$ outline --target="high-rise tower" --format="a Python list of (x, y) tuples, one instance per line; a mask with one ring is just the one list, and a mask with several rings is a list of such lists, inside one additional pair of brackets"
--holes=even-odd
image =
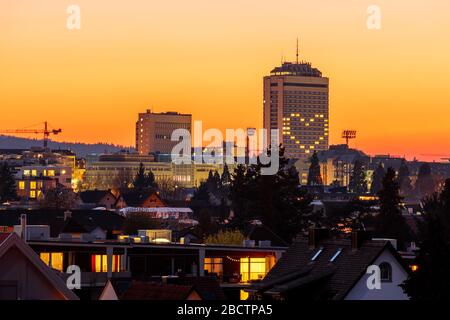
[[(271, 71), (270, 76), (264, 77), (264, 128), (268, 130), (267, 141), (270, 141), (270, 129), (278, 129), (280, 139), (285, 149), (286, 157), (307, 161), (314, 151), (327, 150), (329, 145), (329, 79), (323, 76), (319, 70), (312, 67), (310, 63), (298, 61), (298, 50), (296, 63), (286, 62)], [(305, 178), (303, 172), (302, 183)]]

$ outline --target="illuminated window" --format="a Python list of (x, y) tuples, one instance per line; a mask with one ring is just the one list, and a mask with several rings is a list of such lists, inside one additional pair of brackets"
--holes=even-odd
[(49, 177), (51, 177), (55, 176), (55, 171), (53, 170), (48, 170), (48, 172), (47, 172)]
[(34, 199), (35, 197), (36, 199), (36, 191), (35, 190), (31, 190), (30, 193), (30, 198)]
[(245, 292), (247, 291), (241, 290), (240, 291), (240, 300), (243, 301), (248, 299), (249, 297), (249, 293)]
[(37, 176), (37, 170), (32, 170), (31, 173), (32, 176), (35, 177)]
[(341, 248), (340, 247), (332, 257), (331, 256), (330, 262), (334, 262), (339, 256), (342, 252), (343, 249)]
[(311, 259), (311, 261), (314, 261), (319, 257), (323, 250), (323, 247), (321, 247), (314, 255)]
[[(107, 255), (93, 255), (91, 256), (92, 272), (107, 272), (107, 261), (108, 263)], [(121, 256), (119, 255), (113, 255), (112, 258), (112, 272), (120, 272), (120, 266)]]
[(20, 181), (19, 184), (19, 188), (20, 190), (24, 190), (25, 188), (25, 182), (24, 181)]
[(48, 253), (42, 252), (41, 254), (40, 252), (40, 257), (43, 262), (50, 267), (61, 272), (63, 271), (63, 253)]
[(36, 182), (35, 181), (31, 181), (30, 184), (30, 188), (31, 190), (35, 190), (36, 188)]
[(267, 272), (266, 262), (266, 258), (240, 258), (240, 264), (241, 282), (245, 283), (256, 280), (262, 280)]
[(220, 277), (223, 273), (223, 259), (221, 258), (205, 258), (204, 263), (204, 268), (210, 275), (211, 273), (219, 275)]
[(24, 176), (30, 176), (30, 170), (24, 170), (23, 172)]
[(40, 257), (43, 262), (47, 265), (49, 266), (50, 264), (50, 254), (48, 253), (40, 253)]

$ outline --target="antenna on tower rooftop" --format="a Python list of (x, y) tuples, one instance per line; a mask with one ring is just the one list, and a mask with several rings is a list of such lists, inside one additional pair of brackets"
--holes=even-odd
[(300, 63), (299, 62), (299, 41), (297, 36), (296, 47), (296, 64)]

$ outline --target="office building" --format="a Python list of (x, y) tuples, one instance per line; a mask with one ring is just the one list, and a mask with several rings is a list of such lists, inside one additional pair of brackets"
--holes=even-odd
[(173, 147), (179, 142), (175, 141), (171, 141), (172, 132), (177, 129), (185, 129), (191, 132), (191, 128), (192, 116), (189, 114), (182, 114), (175, 112), (155, 113), (148, 109), (145, 113), (140, 113), (136, 125), (136, 146), (137, 152), (141, 155), (147, 155), (151, 153), (160, 153), (171, 154)]
[(315, 151), (327, 150), (329, 143), (329, 79), (322, 76), (321, 72), (306, 62), (300, 62), (286, 62), (272, 70), (269, 76), (264, 77), (264, 128), (268, 130), (267, 145), (271, 140), (271, 130), (275, 129), (279, 130), (280, 141), (285, 148), (286, 157), (299, 159), (302, 165), (298, 168), (303, 176), (301, 180), (304, 182), (306, 172), (304, 172), (310, 157)]

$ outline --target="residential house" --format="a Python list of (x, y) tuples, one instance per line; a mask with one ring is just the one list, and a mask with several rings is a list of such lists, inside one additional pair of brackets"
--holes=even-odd
[[(361, 231), (353, 232), (351, 239), (334, 239), (330, 237), (328, 229), (311, 229), (309, 239), (298, 239), (287, 251), (262, 281), (253, 285), (248, 291), (251, 299), (260, 300), (272, 299), (279, 300), (407, 300), (408, 298), (399, 285), (407, 279), (410, 270), (389, 240), (373, 240), (369, 232)], [(381, 289), (371, 289), (366, 283), (370, 275), (367, 271), (370, 266), (378, 266), (380, 271)]]
[(79, 193), (80, 203), (80, 207), (84, 209), (91, 209), (99, 207), (105, 208), (109, 210), (115, 209), (115, 204), (116, 206), (117, 199), (111, 191), (112, 190), (90, 190), (84, 191)]
[(9, 234), (0, 234), (0, 300), (78, 300), (78, 297), (72, 291), (68, 289), (62, 278), (58, 276), (56, 272), (47, 266), (31, 248), (14, 232)]
[(132, 189), (128, 190), (122, 190), (120, 199), (117, 199), (116, 207), (121, 208), (129, 207), (142, 208), (157, 208), (168, 207), (165, 203), (155, 191), (149, 190), (145, 190)]

